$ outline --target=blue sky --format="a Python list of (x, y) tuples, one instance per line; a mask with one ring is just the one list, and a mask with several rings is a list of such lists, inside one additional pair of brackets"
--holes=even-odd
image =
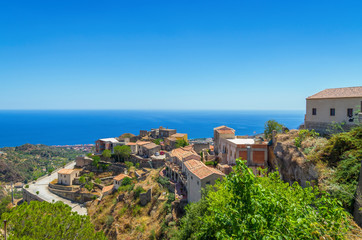
[(362, 1), (226, 1), (119, 1), (15, 1), (0, 1), (0, 109), (228, 109), (268, 109), (295, 110), (304, 109), (306, 97), (326, 88), (362, 85)]

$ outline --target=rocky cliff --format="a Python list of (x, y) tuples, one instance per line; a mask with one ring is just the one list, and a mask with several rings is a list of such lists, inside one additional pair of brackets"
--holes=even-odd
[(304, 153), (294, 145), (294, 138), (297, 136), (298, 132), (297, 130), (291, 130), (290, 132), (283, 134), (279, 134), (274, 137), (272, 146), (269, 149), (269, 166), (272, 171), (278, 169), (283, 180), (291, 184), (296, 181), (303, 187), (307, 186), (307, 182), (314, 183), (318, 182), (318, 172), (315, 165), (310, 161), (309, 161)]

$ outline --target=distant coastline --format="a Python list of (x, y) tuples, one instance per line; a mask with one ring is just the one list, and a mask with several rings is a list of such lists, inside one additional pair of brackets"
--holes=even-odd
[(227, 125), (233, 128), (239, 133), (243, 135), (253, 135), (263, 132), (264, 128), (264, 124), (267, 120), (274, 119), (290, 128), (296, 128), (303, 123), (304, 117), (304, 111), (300, 110), (289, 111), (285, 110), (281, 111), (253, 111), (249, 110), (231, 111), (213, 111), (209, 110), (201, 111), (189, 110), (172, 111), (128, 110), (0, 110), (0, 147), (11, 146), (18, 146), (27, 143), (33, 144), (60, 145), (93, 144), (95, 140), (101, 137), (117, 137), (124, 133), (131, 133), (138, 135), (140, 129), (149, 129), (161, 126), (165, 127), (174, 128), (179, 132), (184, 133), (188, 133), (190, 139), (201, 138), (212, 138), (214, 126)]

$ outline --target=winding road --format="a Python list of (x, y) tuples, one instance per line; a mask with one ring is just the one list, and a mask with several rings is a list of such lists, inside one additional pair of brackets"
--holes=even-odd
[[(70, 206), (74, 212), (76, 212), (81, 215), (87, 215), (87, 210), (84, 206), (84, 204), (82, 204), (65, 199), (59, 196), (52, 193), (48, 190), (48, 184), (55, 179), (57, 179), (57, 172), (59, 171), (54, 171), (51, 175), (40, 178), (34, 183), (29, 183), (29, 188), (26, 190), (36, 195), (45, 201), (49, 202), (53, 202), (60, 201)], [(73, 161), (65, 166), (66, 169), (70, 169), (74, 168), (75, 164), (75, 162)], [(36, 192), (39, 191), (38, 195)]]

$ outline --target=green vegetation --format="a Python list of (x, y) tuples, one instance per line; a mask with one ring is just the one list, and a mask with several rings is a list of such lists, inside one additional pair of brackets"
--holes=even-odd
[(128, 177), (124, 177), (126, 178), (123, 178), (121, 185), (123, 186), (130, 185), (132, 183), (132, 179)]
[(112, 154), (110, 150), (107, 149), (103, 151), (102, 154), (103, 157), (108, 160), (111, 158)]
[(88, 216), (82, 216), (72, 211), (71, 207), (60, 202), (52, 204), (45, 201), (43, 202), (33, 201), (28, 204), (23, 204), (13, 209), (9, 212), (2, 214), (1, 221), (6, 220), (8, 221), (8, 226), (9, 240), (14, 239), (53, 239), (57, 240), (64, 239), (96, 239), (103, 240), (107, 239), (102, 232), (95, 233), (94, 227), (91, 223)]
[(18, 147), (8, 147), (0, 148), (1, 151), (7, 154), (0, 156), (0, 181), (5, 182), (14, 181), (12, 182), (22, 181), (26, 182), (34, 180), (58, 168), (75, 159), (75, 157), (81, 153), (80, 151), (71, 149), (41, 145), (36, 145), (26, 144)]
[(101, 165), (100, 164), (101, 159), (100, 158), (99, 156), (92, 156), (93, 161), (92, 164), (92, 165), (98, 169), (99, 170)]
[(300, 130), (298, 134), (298, 137), (295, 137), (294, 142), (296, 147), (300, 148), (303, 141), (307, 138), (313, 138), (319, 136), (319, 133), (315, 132), (315, 130), (314, 129), (310, 130), (304, 129), (302, 130)]
[(125, 164), (128, 170), (135, 165), (131, 162), (127, 161), (126, 160)]
[(0, 199), (0, 217), (4, 212), (8, 212), (9, 211), (8, 206), (11, 202), (11, 196), (9, 195), (6, 196)]
[(158, 145), (160, 145), (163, 141), (163, 139), (159, 138), (152, 141), (154, 142), (154, 143)]
[(116, 157), (118, 161), (124, 161), (128, 160), (131, 154), (131, 148), (129, 146), (125, 145), (121, 146), (118, 146), (114, 147), (114, 154)]
[(95, 181), (95, 183), (100, 184), (102, 183), (100, 178), (96, 178)]
[(182, 139), (178, 140), (176, 142), (176, 148), (184, 147), (189, 145), (189, 144), (186, 140)]
[(166, 177), (159, 176), (158, 175), (157, 182), (161, 184), (162, 186), (167, 187), (170, 185), (169, 179)]
[(352, 129), (348, 132), (343, 132), (332, 136), (321, 151), (311, 157), (315, 159), (320, 159), (328, 165), (332, 169), (331, 177), (326, 179), (325, 186), (327, 191), (334, 197), (341, 201), (344, 207), (350, 211), (353, 209), (353, 202), (358, 182), (359, 173), (361, 168), (362, 150), (362, 126), (360, 125)]
[(276, 130), (277, 133), (281, 133), (283, 128), (283, 125), (278, 123), (278, 122), (274, 120), (270, 120), (266, 122), (264, 128), (264, 134), (266, 139), (271, 139), (273, 130)]
[(344, 239), (350, 228), (348, 216), (337, 200), (330, 198), (328, 194), (319, 192), (317, 188), (309, 187), (303, 188), (296, 183), (291, 186), (281, 180), (278, 172), (269, 173), (266, 177), (255, 177), (250, 168), (246, 167), (245, 162), (238, 159), (234, 171), (221, 182), (209, 188), (200, 202), (191, 204), (187, 209), (185, 217), (181, 219), (180, 228), (173, 239), (262, 239), (298, 239)]
[(145, 189), (143, 187), (139, 186), (138, 185), (134, 191), (134, 197), (135, 199), (139, 198), (139, 195), (144, 192), (145, 192)]

